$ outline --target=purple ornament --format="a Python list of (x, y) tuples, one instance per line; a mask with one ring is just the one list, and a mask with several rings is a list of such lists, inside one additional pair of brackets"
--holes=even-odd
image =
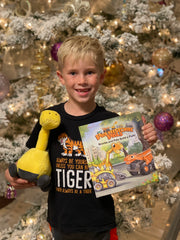
[(16, 192), (15, 188), (13, 186), (8, 183), (6, 189), (5, 194), (5, 198), (9, 199), (13, 199), (16, 198), (17, 193)]
[(154, 124), (157, 129), (161, 131), (167, 131), (173, 126), (174, 120), (172, 116), (172, 115), (167, 112), (162, 112), (158, 114), (157, 114), (154, 119)]
[(58, 42), (60, 43), (56, 43), (52, 46), (51, 50), (51, 54), (52, 58), (56, 61), (58, 61), (58, 57), (57, 54), (58, 50), (62, 43), (63, 42)]
[(1, 72), (0, 74), (0, 101), (6, 96), (9, 91), (10, 84), (9, 83), (9, 82)]

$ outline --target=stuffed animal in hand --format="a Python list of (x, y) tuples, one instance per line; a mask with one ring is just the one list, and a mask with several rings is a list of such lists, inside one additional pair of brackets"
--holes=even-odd
[(9, 167), (9, 172), (12, 177), (19, 177), (27, 180), (31, 182), (35, 182), (40, 187), (42, 191), (47, 191), (49, 187), (50, 183), (51, 167), (48, 151), (46, 151), (50, 130), (53, 129), (57, 128), (60, 124), (61, 120), (60, 116), (56, 111), (50, 110), (45, 110), (41, 113), (40, 117), (40, 121), (41, 129), (39, 133), (38, 138), (36, 145), (36, 147), (29, 150), (18, 160), (17, 164), (12, 163)]

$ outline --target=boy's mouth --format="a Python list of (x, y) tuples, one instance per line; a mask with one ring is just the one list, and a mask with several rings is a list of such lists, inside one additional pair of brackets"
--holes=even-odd
[(76, 89), (76, 91), (81, 93), (82, 92), (89, 92), (90, 90), (90, 88), (86, 89)]

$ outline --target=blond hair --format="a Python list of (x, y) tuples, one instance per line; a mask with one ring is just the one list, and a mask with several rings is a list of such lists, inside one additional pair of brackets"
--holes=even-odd
[(70, 59), (74, 61), (74, 62), (85, 57), (91, 57), (94, 63), (101, 73), (104, 71), (104, 51), (102, 46), (97, 39), (86, 36), (74, 36), (66, 39), (62, 44), (58, 50), (58, 63), (60, 71), (62, 71), (65, 59), (67, 56), (72, 58)]

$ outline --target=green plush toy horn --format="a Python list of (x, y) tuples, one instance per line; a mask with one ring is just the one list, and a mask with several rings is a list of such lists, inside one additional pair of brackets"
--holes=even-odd
[(48, 151), (46, 151), (50, 130), (53, 129), (57, 128), (60, 124), (61, 120), (60, 115), (55, 111), (50, 110), (46, 110), (41, 113), (40, 117), (40, 121), (41, 129), (39, 133), (37, 142), (36, 147), (29, 150), (18, 160), (17, 164), (12, 163), (9, 167), (9, 171), (11, 176), (14, 177), (19, 177), (27, 180), (31, 182), (35, 182), (40, 187), (42, 191), (47, 191), (50, 184), (51, 166)]

